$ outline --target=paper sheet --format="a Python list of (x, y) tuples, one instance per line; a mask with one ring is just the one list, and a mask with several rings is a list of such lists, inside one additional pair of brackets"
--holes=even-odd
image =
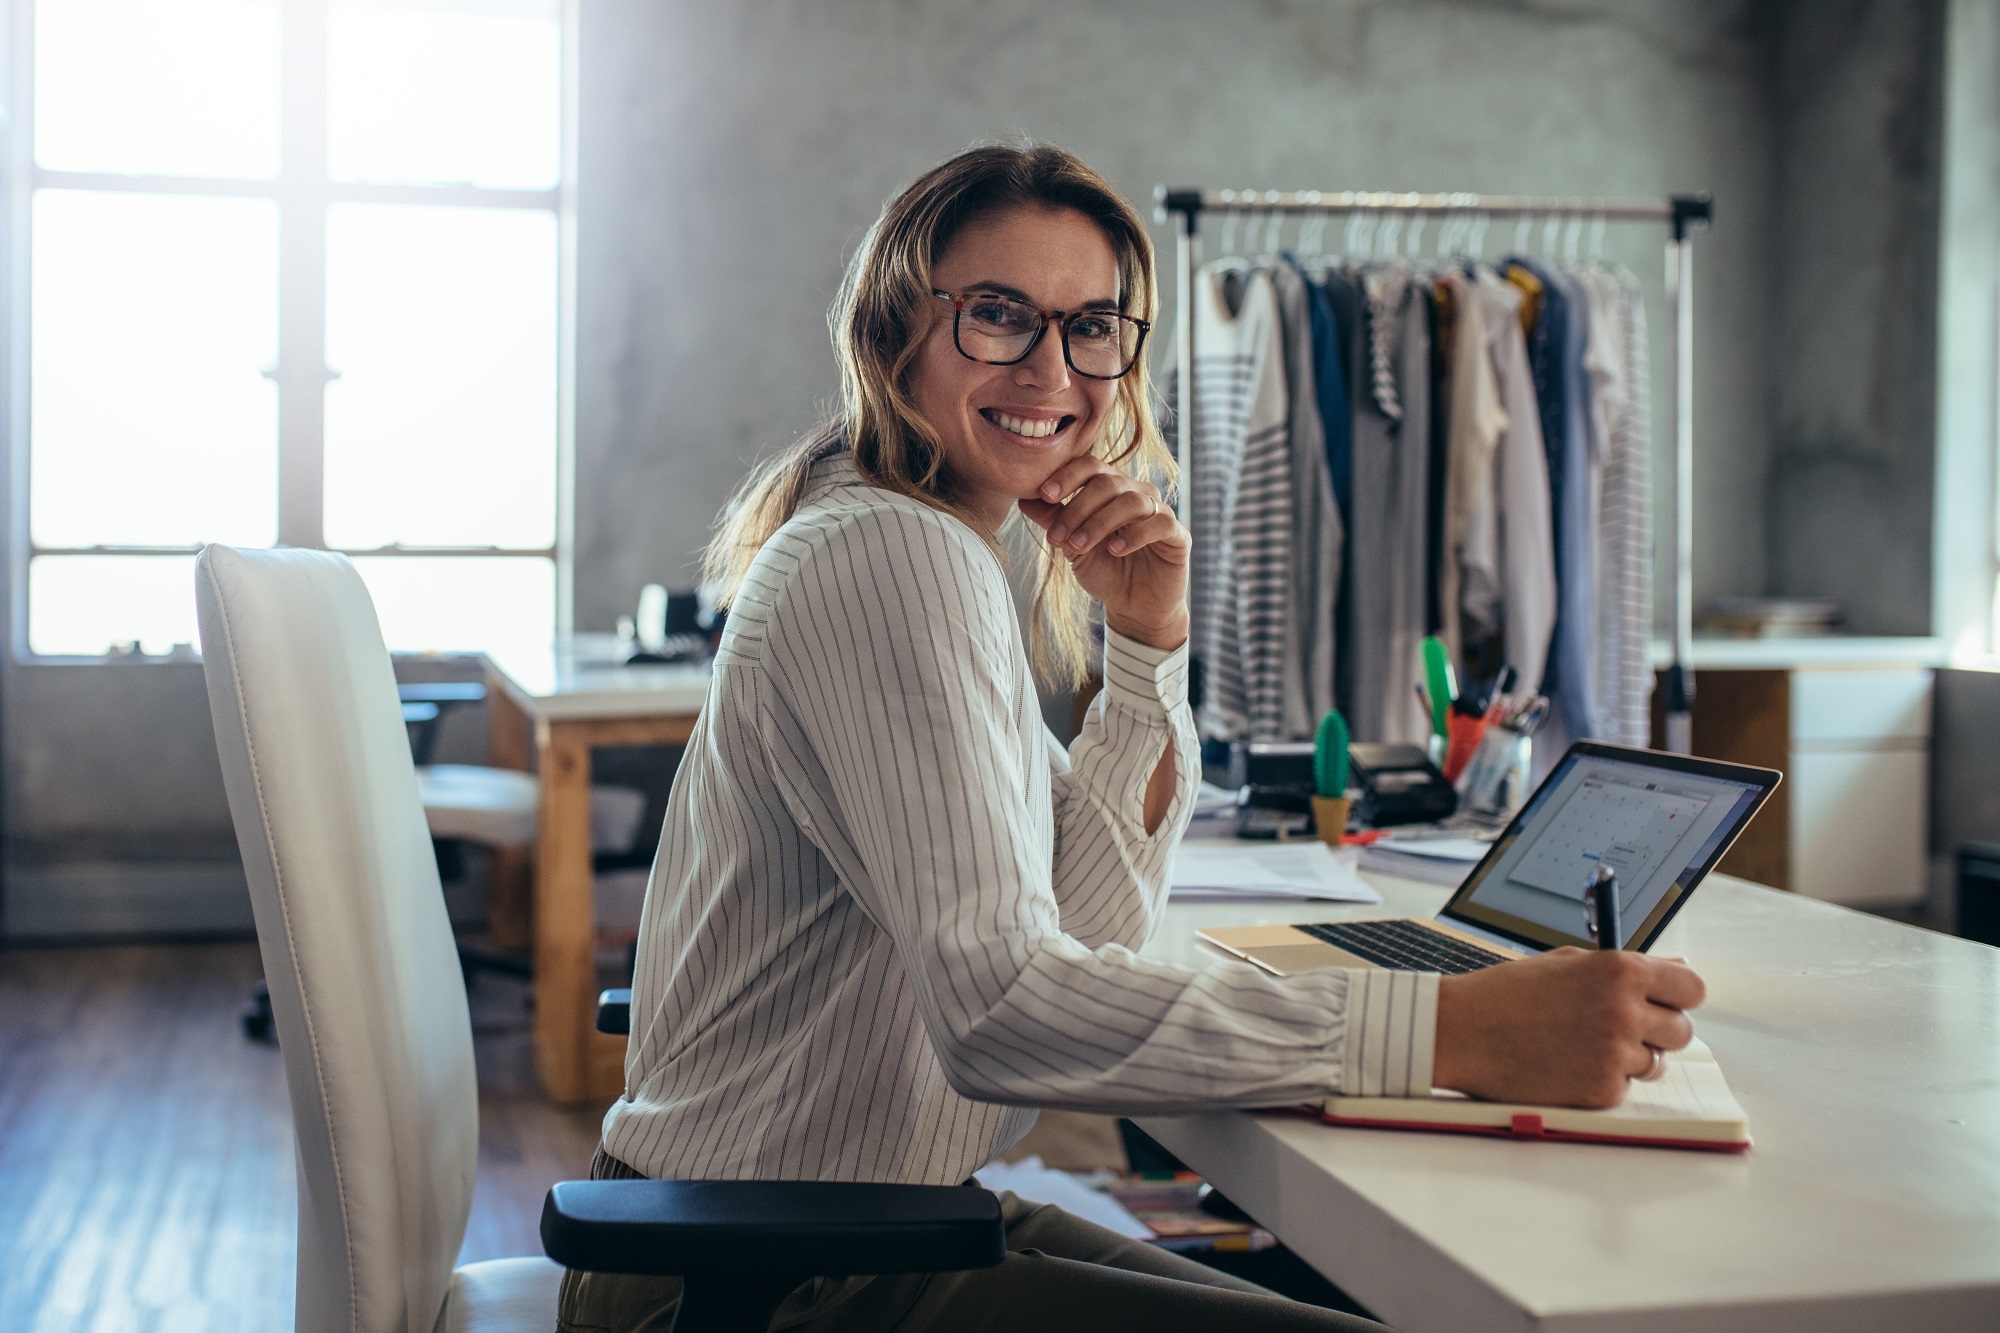
[(1046, 1168), (1039, 1157), (1031, 1156), (1017, 1163), (994, 1162), (973, 1174), (980, 1185), (992, 1191), (1010, 1191), (1026, 1201), (1055, 1205), (1074, 1216), (1099, 1224), (1123, 1236), (1143, 1240), (1154, 1240), (1155, 1233), (1109, 1194), (1091, 1188), (1067, 1172)]
[(1359, 877), (1352, 852), (1337, 853), (1320, 842), (1274, 843), (1266, 844), (1243, 841), (1217, 844), (1183, 843), (1178, 849), (1170, 881), (1172, 898), (1179, 900), (1287, 899), (1380, 903), (1382, 897)]
[(1392, 838), (1382, 838), (1373, 845), (1383, 850), (1401, 854), (1442, 860), (1474, 863), (1483, 858), (1493, 845), (1487, 841), (1466, 837)]

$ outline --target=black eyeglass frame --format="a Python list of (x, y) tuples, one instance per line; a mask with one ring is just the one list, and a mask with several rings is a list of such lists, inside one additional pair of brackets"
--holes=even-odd
[[(1065, 362), (1071, 371), (1086, 378), (1114, 381), (1129, 375), (1139, 363), (1152, 322), (1118, 312), (1096, 309), (1067, 312), (1036, 307), (1027, 302), (995, 292), (952, 293), (933, 288), (932, 295), (954, 304), (953, 344), (963, 357), (976, 363), (1002, 366), (1020, 364), (1033, 354), (1052, 323), (1061, 325), (1060, 341)], [(1008, 360), (1000, 361), (974, 356), (964, 348), (961, 336), (961, 321), (966, 301), (975, 296), (1006, 300), (1029, 309), (1041, 317), (1042, 322), (1020, 355)], [(1127, 321), (1138, 327), (1138, 338), (1127, 365), (1115, 375), (1101, 375), (1081, 370), (1074, 361), (1069, 342), (1069, 328), (1072, 321), (1090, 316), (1107, 317)]]

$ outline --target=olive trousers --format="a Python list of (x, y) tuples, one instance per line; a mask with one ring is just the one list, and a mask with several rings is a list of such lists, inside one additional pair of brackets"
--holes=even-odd
[[(1161, 1330), (1230, 1330), (1235, 1333), (1382, 1333), (1380, 1324), (1301, 1303), (1047, 1206), (1000, 1194), (1008, 1254), (996, 1267), (962, 1272), (813, 1279), (794, 1291), (779, 1309), (770, 1329), (814, 1333), (1016, 1333), (1025, 1328), (1041, 1333), (1157, 1333)], [(562, 1280), (557, 1333), (665, 1333), (672, 1325), (680, 1293), (680, 1278), (570, 1272)], [(593, 1178), (632, 1178), (639, 1174), (600, 1150), (591, 1170)]]

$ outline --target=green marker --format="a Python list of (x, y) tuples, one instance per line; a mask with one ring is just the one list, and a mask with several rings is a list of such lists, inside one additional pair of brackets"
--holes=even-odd
[(1458, 694), (1454, 673), (1445, 644), (1436, 636), (1425, 637), (1422, 643), (1422, 653), (1433, 725), (1435, 734), (1441, 737), (1448, 736), (1448, 713)]
[(1345, 794), (1348, 781), (1350, 730), (1341, 713), (1336, 708), (1324, 716), (1317, 730), (1314, 758), (1314, 780), (1317, 795), (1329, 799), (1341, 799)]

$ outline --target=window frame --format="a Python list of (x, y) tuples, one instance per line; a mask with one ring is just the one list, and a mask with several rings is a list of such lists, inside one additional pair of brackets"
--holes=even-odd
[[(62, 171), (40, 167), (34, 153), (35, 0), (6, 0), (10, 4), (11, 126), (7, 133), (9, 162), (8, 481), (8, 635), (11, 660), (26, 663), (162, 662), (168, 659), (36, 654), (29, 641), (28, 567), (41, 556), (194, 555), (200, 546), (101, 545), (88, 547), (47, 547), (34, 544), (31, 523), (32, 202), (38, 189), (272, 199), (278, 210), (278, 360), (267, 375), (277, 386), (278, 544), (369, 557), (541, 557), (554, 561), (555, 615), (551, 636), (566, 637), (573, 629), (574, 577), (577, 88), (579, 0), (556, 0), (560, 33), (559, 183), (545, 190), (449, 185), (341, 183), (327, 177), (329, 17), (335, 0), (275, 0), (279, 29), (279, 174), (264, 180)], [(436, 546), (329, 548), (324, 539), (325, 385), (338, 376), (326, 363), (327, 219), (332, 205), (350, 202), (532, 210), (552, 214), (557, 230), (557, 399), (554, 545), (536, 548)]]

